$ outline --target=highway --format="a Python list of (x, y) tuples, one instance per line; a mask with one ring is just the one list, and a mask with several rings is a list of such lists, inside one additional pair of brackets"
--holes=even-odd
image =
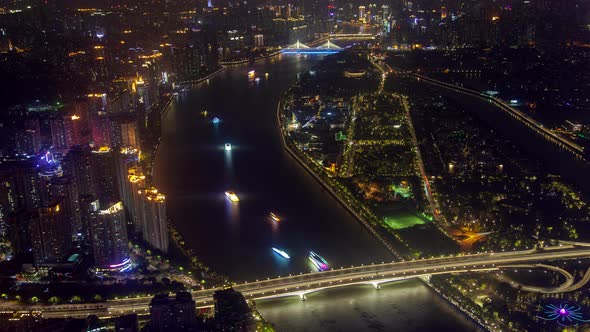
[[(368, 284), (378, 288), (381, 283), (428, 275), (480, 271), (495, 271), (501, 268), (517, 264), (530, 264), (556, 260), (590, 258), (590, 248), (575, 246), (561, 246), (541, 249), (507, 252), (464, 255), (407, 261), (403, 261), (348, 267), (336, 267), (327, 271), (285, 276), (236, 284), (232, 286), (250, 300), (288, 296), (298, 296), (304, 300), (306, 294), (326, 289), (356, 284)], [(30, 306), (5, 304), (1, 307), (3, 311), (11, 310), (15, 311), (30, 310), (40, 311), (45, 318), (66, 317), (85, 317), (89, 315), (96, 315), (103, 318), (128, 313), (147, 313), (151, 296), (134, 298), (110, 300), (102, 304), (89, 304), (48, 306), (40, 305)], [(223, 288), (218, 287), (191, 292), (198, 307), (209, 307), (213, 305), (212, 293)], [(582, 287), (590, 278), (589, 272), (575, 285), (570, 281), (558, 289), (568, 291)]]

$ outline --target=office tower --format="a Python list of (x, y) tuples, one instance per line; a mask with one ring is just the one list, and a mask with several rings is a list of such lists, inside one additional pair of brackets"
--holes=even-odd
[(184, 331), (194, 329), (197, 322), (195, 301), (193, 300), (190, 292), (178, 292), (173, 300), (168, 294), (157, 294), (152, 300), (150, 304), (150, 316), (149, 331)]
[(141, 190), (143, 213), (143, 220), (140, 221), (141, 225), (143, 239), (153, 247), (165, 253), (168, 251), (169, 240), (167, 226), (167, 219), (165, 203), (165, 196), (159, 192), (156, 188), (153, 187), (147, 188)]
[(58, 200), (37, 209), (37, 214), (33, 216), (29, 222), (29, 232), (32, 245), (35, 264), (52, 263), (57, 263), (61, 262), (65, 255), (71, 247), (71, 232), (67, 218), (62, 207), (63, 200)]
[(127, 225), (122, 202), (117, 202), (106, 209), (96, 211), (96, 217), (94, 222), (90, 223), (90, 227), (91, 243), (95, 266), (108, 268), (108, 267), (122, 263), (128, 258), (127, 235)]

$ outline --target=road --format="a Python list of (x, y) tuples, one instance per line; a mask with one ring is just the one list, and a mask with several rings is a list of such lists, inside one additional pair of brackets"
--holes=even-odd
[[(590, 257), (590, 248), (574, 246), (560, 246), (547, 248), (508, 252), (452, 256), (446, 257), (335, 268), (327, 271), (285, 276), (232, 285), (235, 289), (243, 293), (246, 298), (252, 300), (288, 296), (299, 296), (305, 300), (305, 294), (331, 288), (357, 284), (370, 284), (377, 288), (382, 283), (428, 275), (480, 271), (494, 271), (504, 267), (517, 264), (536, 263), (552, 260), (575, 259)], [(43, 306), (23, 306), (4, 304), (2, 310), (12, 310), (16, 311), (29, 310), (41, 311), (44, 318), (69, 317), (85, 317), (89, 315), (96, 315), (100, 317), (132, 313), (147, 313), (151, 296), (143, 297), (111, 300), (103, 304)], [(208, 307), (213, 305), (212, 293), (222, 288), (213, 288), (191, 292), (198, 307)], [(576, 289), (582, 286), (590, 279), (588, 272), (581, 281), (574, 285), (570, 282), (562, 288), (565, 290)]]
[(556, 144), (565, 150), (574, 154), (577, 159), (585, 159), (585, 153), (583, 147), (560, 136), (520, 111), (510, 106), (500, 99), (469, 89), (430, 78), (416, 73), (410, 73), (415, 77), (428, 83), (464, 94), (476, 97), (482, 100), (492, 103), (500, 108), (516, 119), (520, 121), (543, 136), (546, 139)]

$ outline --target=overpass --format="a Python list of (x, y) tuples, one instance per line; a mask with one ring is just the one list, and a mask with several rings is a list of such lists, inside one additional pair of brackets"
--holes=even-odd
[[(371, 285), (379, 290), (381, 284), (412, 278), (431, 275), (454, 273), (495, 271), (505, 268), (513, 267), (518, 264), (530, 264), (553, 260), (590, 258), (590, 248), (572, 245), (520, 251), (474, 254), (415, 260), (335, 268), (325, 271), (285, 276), (236, 284), (232, 286), (250, 300), (266, 299), (289, 296), (297, 296), (305, 301), (307, 294), (326, 289), (361, 284)], [(82, 317), (93, 315), (104, 317), (132, 313), (148, 313), (151, 296), (110, 300), (103, 304), (39, 306), (2, 305), (2, 310), (38, 310), (45, 318)], [(223, 287), (215, 287), (191, 292), (198, 308), (213, 306), (213, 293)], [(557, 290), (569, 291), (583, 286), (590, 278), (589, 272), (573, 288), (573, 280), (557, 288)]]

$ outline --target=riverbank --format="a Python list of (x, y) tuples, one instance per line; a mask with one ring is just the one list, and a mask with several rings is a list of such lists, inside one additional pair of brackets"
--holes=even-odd
[[(354, 210), (340, 194), (329, 184), (324, 181), (321, 177), (313, 168), (314, 164), (305, 162), (303, 157), (299, 156), (298, 151), (291, 147), (286, 138), (285, 127), (283, 124), (284, 115), (283, 117), (281, 106), (282, 100), (277, 104), (276, 119), (281, 138), (282, 144), (286, 152), (290, 155), (324, 188), (358, 221), (376, 238), (398, 259), (402, 259), (406, 258), (391, 246), (379, 233), (373, 226), (370, 221), (366, 220), (361, 214)], [(433, 291), (442, 299), (451, 305), (466, 318), (471, 320), (480, 327), (485, 330), (492, 330), (491, 328), (484, 325), (483, 321), (461, 307), (458, 302), (450, 300), (450, 296), (442, 289), (435, 287), (429, 282), (419, 279), (423, 284)]]
[(281, 113), (281, 101), (278, 102), (276, 115), (278, 128), (279, 129), (283, 147), (300, 165), (304, 167), (311, 176), (325, 189), (352, 215), (377, 239), (382, 243), (393, 256), (399, 259), (403, 257), (400, 253), (371, 226), (370, 222), (363, 217), (356, 211), (351, 208), (342, 197), (335, 192), (331, 185), (327, 184), (315, 171), (311, 169), (309, 165), (305, 162), (302, 159), (289, 145), (285, 137), (284, 128)]
[(279, 50), (269, 54), (258, 56), (252, 59), (247, 59), (232, 61), (220, 61), (219, 64), (223, 66), (233, 65), (237, 65), (247, 63), (251, 61), (255, 62), (256, 61), (267, 58), (273, 57), (280, 54), (282, 52)]
[(181, 85), (194, 84), (198, 84), (206, 80), (211, 78), (216, 75), (224, 71), (224, 67), (222, 66), (210, 74), (209, 74), (204, 77), (198, 79), (182, 81), (177, 84)]

